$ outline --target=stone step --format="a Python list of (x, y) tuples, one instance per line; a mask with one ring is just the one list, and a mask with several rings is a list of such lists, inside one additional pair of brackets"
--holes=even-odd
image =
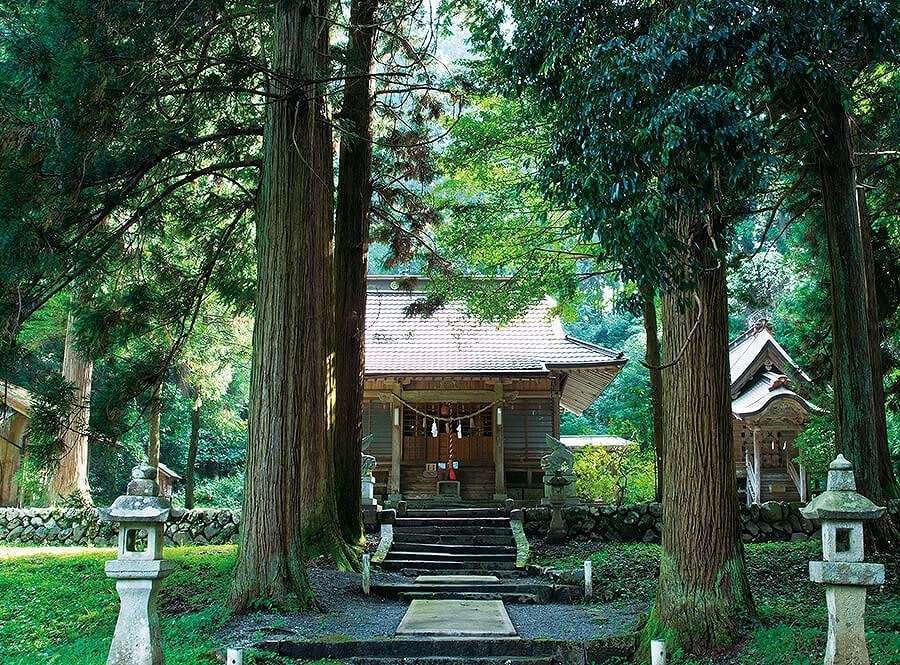
[(452, 527), (434, 526), (413, 526), (406, 524), (397, 524), (395, 521), (394, 528), (394, 534), (413, 534), (439, 536), (450, 535), (469, 535), (502, 536), (511, 537), (512, 533), (510, 526), (508, 524), (504, 527), (494, 526), (456, 526)]
[(516, 637), (508, 638), (453, 638), (366, 640), (353, 640), (322, 642), (313, 642), (291, 639), (264, 641), (255, 647), (287, 658), (309, 661), (332, 659), (347, 663), (379, 665), (397, 664), (404, 665), (462, 665), (466, 663), (491, 663), (497, 665), (508, 662), (518, 665), (534, 665), (567, 662), (576, 662), (564, 657), (574, 648), (579, 654), (583, 654), (583, 647), (560, 641), (550, 640), (527, 640)]
[(413, 565), (401, 568), (398, 572), (408, 577), (414, 577), (424, 575), (432, 575), (444, 573), (456, 575), (483, 575), (490, 574), (502, 579), (512, 579), (528, 577), (529, 575), (527, 571), (519, 568), (501, 569), (495, 566), (487, 569), (463, 568), (448, 570), (437, 570), (434, 568), (428, 568), (429, 564), (421, 564), (421, 562), (411, 562)]
[(506, 603), (521, 604), (541, 604), (546, 601), (534, 594), (507, 592), (480, 592), (451, 590), (447, 591), (437, 591), (423, 590), (398, 593), (398, 598), (405, 600), (423, 599), (428, 600), (446, 600), (450, 599), (473, 600), (501, 600)]
[(465, 518), (467, 519), (479, 517), (495, 517), (508, 518), (505, 509), (501, 508), (449, 508), (445, 509), (408, 509), (403, 518)]
[(470, 663), (498, 665), (552, 665), (560, 661), (553, 657), (503, 656), (473, 657), (465, 656), (439, 656), (435, 657), (408, 657), (404, 658), (388, 657), (381, 658), (365, 657), (356, 657), (341, 661), (355, 665), (466, 665)]
[(438, 551), (397, 549), (391, 548), (385, 560), (396, 560), (443, 561), (516, 561), (516, 554), (514, 550), (510, 552), (490, 553), (481, 552), (475, 553), (466, 553), (457, 551), (447, 552)]
[(519, 583), (507, 582), (460, 584), (392, 584), (374, 585), (371, 589), (373, 593), (386, 598), (466, 598), (477, 599), (481, 596), (496, 598), (516, 602), (524, 602), (545, 603), (554, 598), (554, 587), (547, 584)]
[(393, 542), (398, 543), (444, 545), (515, 546), (515, 541), (510, 531), (501, 535), (482, 534), (476, 535), (466, 535), (455, 532), (451, 533), (412, 533), (408, 531), (394, 531)]
[(460, 544), (426, 543), (410, 543), (407, 541), (400, 541), (394, 540), (393, 546), (395, 550), (406, 551), (412, 551), (424, 553), (430, 552), (443, 553), (478, 554), (511, 554), (515, 555), (516, 549), (514, 544), (502, 545), (482, 545)]
[[(470, 575), (469, 571), (492, 572), (516, 569), (515, 561), (488, 561), (458, 560), (424, 561), (416, 559), (389, 559), (380, 564), (383, 570), (396, 571), (415, 571), (415, 574), (426, 574), (431, 571), (438, 570), (452, 570), (460, 573), (464, 571)], [(478, 574), (474, 572), (470, 574)]]
[(445, 528), (452, 527), (504, 527), (509, 528), (510, 522), (509, 518), (505, 517), (440, 517), (432, 518), (398, 517), (394, 523), (394, 528), (411, 527)]

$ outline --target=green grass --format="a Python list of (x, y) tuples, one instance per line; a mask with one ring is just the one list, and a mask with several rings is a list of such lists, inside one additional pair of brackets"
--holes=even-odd
[[(732, 665), (818, 665), (824, 652), (827, 619), (823, 587), (808, 581), (808, 560), (821, 558), (821, 547), (817, 541), (799, 543), (772, 543), (749, 545), (745, 548), (749, 578), (759, 616), (759, 622), (750, 628), (734, 653), (715, 661), (701, 661), (686, 659), (677, 654), (669, 661), (674, 665), (707, 665), (714, 662)], [(559, 568), (580, 568), (585, 558), (592, 559), (595, 595), (600, 602), (631, 602), (652, 603), (655, 590), (660, 548), (656, 545), (634, 544), (610, 544), (598, 549), (589, 542), (540, 550), (536, 555), (540, 563)], [(900, 659), (900, 557), (880, 560), (886, 564), (887, 583), (883, 589), (870, 591), (867, 604), (866, 623), (872, 665), (899, 665)]]
[[(118, 599), (113, 582), (103, 573), (103, 563), (114, 556), (113, 550), (99, 549), (60, 554), (41, 554), (0, 559), (0, 661), (5, 665), (35, 665), (39, 664), (92, 665), (105, 663), (118, 609)], [(212, 634), (230, 617), (224, 603), (234, 564), (235, 547), (168, 548), (165, 556), (176, 564), (174, 572), (163, 582), (161, 596), (164, 649), (168, 665), (193, 665), (199, 663), (214, 663)]]
[[(4, 665), (102, 665), (106, 658), (119, 604), (112, 580), (105, 577), (102, 564), (114, 555), (112, 550), (85, 550), (61, 553), (46, 551), (0, 559), (0, 662)], [(826, 619), (823, 589), (808, 581), (807, 561), (820, 555), (817, 543), (779, 544), (748, 545), (747, 550), (748, 570), (760, 618), (748, 631), (735, 653), (714, 662), (718, 665), (818, 665), (823, 654)], [(176, 564), (175, 570), (163, 583), (161, 596), (162, 630), (167, 665), (215, 664), (213, 635), (231, 616), (225, 604), (234, 564), (234, 546), (166, 549), (166, 557)], [(576, 569), (588, 555), (593, 561), (596, 593), (602, 602), (652, 602), (660, 547), (640, 544), (610, 544), (599, 549), (587, 543), (535, 552), (543, 562)], [(873, 665), (900, 665), (900, 559), (886, 560), (888, 585), (870, 594), (866, 618)], [(670, 665), (708, 665), (714, 661), (687, 660), (676, 654)], [(245, 663), (285, 663), (281, 658), (257, 656), (245, 659)]]

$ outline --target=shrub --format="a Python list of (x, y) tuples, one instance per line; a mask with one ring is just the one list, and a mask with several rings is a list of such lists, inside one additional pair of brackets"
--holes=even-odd
[(617, 504), (642, 502), (652, 500), (655, 493), (655, 473), (652, 453), (643, 452), (636, 446), (611, 450), (598, 446), (587, 446), (575, 453), (573, 469), (576, 479), (576, 494), (586, 500)]
[[(241, 508), (243, 496), (243, 474), (241, 473), (214, 479), (209, 479), (198, 482), (195, 488), (195, 503), (196, 507), (237, 509)], [(181, 504), (183, 505), (183, 489), (180, 493)]]

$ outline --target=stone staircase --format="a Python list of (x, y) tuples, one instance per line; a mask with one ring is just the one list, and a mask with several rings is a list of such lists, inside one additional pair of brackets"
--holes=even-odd
[(518, 575), (516, 564), (516, 546), (508, 515), (500, 508), (453, 508), (447, 509), (426, 509), (408, 510), (404, 516), (396, 518), (393, 525), (393, 543), (381, 566), (384, 570), (400, 572), (411, 575), (445, 574), (464, 575), (494, 575), (508, 577)]

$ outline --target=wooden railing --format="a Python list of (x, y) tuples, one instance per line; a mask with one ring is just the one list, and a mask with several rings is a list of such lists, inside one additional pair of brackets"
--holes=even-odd
[(746, 498), (748, 506), (754, 503), (758, 503), (760, 495), (760, 478), (757, 476), (754, 463), (751, 459), (748, 451), (745, 451), (746, 483)]
[(799, 471), (794, 464), (788, 457), (786, 465), (787, 473), (797, 488), (801, 502), (806, 502), (808, 498), (807, 493), (806, 475), (802, 466), (802, 464)]

